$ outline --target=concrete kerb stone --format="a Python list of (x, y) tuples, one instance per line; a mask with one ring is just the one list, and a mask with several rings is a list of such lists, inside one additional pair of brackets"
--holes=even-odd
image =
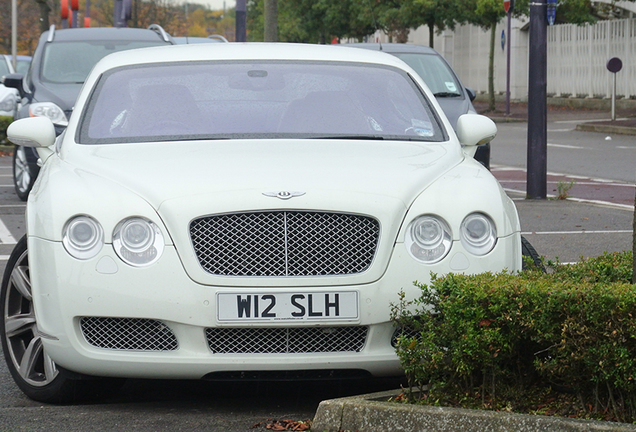
[(605, 125), (589, 123), (581, 123), (576, 126), (576, 130), (582, 131), (597, 132), (613, 134), (632, 135), (636, 135), (636, 128), (632, 127), (626, 127), (614, 125)]
[(596, 421), (489, 411), (402, 404), (388, 401), (402, 391), (397, 390), (323, 401), (320, 403), (312, 424), (311, 432), (337, 432), (341, 431), (380, 432), (392, 431), (419, 432), (431, 431), (440, 432), (551, 432), (555, 431), (572, 432), (592, 431), (597, 432), (636, 432), (636, 425)]

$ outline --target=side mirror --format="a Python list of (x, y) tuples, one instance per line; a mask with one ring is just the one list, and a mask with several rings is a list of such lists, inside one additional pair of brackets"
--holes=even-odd
[(7, 136), (8, 140), (19, 146), (41, 148), (46, 148), (52, 146), (55, 142), (56, 137), (55, 128), (50, 119), (46, 117), (29, 117), (12, 122), (7, 129)]
[(474, 90), (466, 87), (466, 91), (471, 102), (472, 102), (475, 100), (476, 96), (476, 94)]
[(3, 83), (5, 87), (17, 89), (22, 99), (26, 93), (23, 84), (23, 80), (24, 76), (19, 73), (14, 73), (5, 75), (2, 79), (2, 83)]
[(477, 114), (464, 114), (458, 118), (456, 129), (457, 136), (460, 142), (463, 146), (476, 146), (487, 143), (494, 139), (497, 133), (497, 128), (494, 122), (489, 118), (485, 116)]

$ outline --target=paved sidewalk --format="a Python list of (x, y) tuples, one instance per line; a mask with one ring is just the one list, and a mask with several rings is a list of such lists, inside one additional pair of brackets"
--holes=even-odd
[[(636, 100), (633, 107), (616, 109), (616, 121), (611, 121), (611, 113), (609, 109), (574, 107), (550, 104), (547, 105), (547, 115), (548, 121), (580, 120), (582, 122), (577, 125), (577, 130), (636, 135)], [(521, 102), (511, 102), (509, 114), (507, 114), (505, 101), (497, 100), (495, 111), (489, 111), (484, 95), (481, 96), (472, 103), (478, 113), (488, 116), (496, 122), (525, 122), (528, 118), (528, 104)], [(596, 105), (591, 102), (590, 105)]]

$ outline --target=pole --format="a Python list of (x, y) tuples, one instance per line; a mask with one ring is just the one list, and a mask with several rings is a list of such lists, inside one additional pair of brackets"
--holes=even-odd
[(236, 42), (246, 42), (246, 0), (236, 0), (236, 7), (235, 30), (236, 34), (235, 39)]
[(527, 154), (527, 199), (546, 199), (547, 195), (547, 4), (543, 2), (530, 2), (529, 84), (528, 89), (528, 131)]
[(17, 10), (17, 0), (12, 0), (12, 30), (11, 39), (12, 61), (14, 70), (18, 69), (17, 68)]
[(507, 59), (506, 76), (507, 76), (506, 83), (506, 116), (510, 116), (510, 85), (511, 65), (510, 61), (511, 57), (511, 15), (512, 11), (509, 8), (507, 15), (507, 36), (506, 40), (507, 44), (507, 51), (506, 55)]
[(616, 73), (613, 73), (613, 87), (611, 103), (611, 120), (614, 121), (616, 120), (616, 86), (617, 80)]

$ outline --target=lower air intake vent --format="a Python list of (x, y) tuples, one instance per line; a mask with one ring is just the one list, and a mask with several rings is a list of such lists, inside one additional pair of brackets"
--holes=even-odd
[(365, 344), (368, 331), (368, 327), (360, 326), (351, 326), (347, 327), (275, 328), (206, 328), (206, 336), (210, 350), (214, 353), (248, 353), (252, 354), (297, 353), (357, 352), (361, 351)]
[(178, 349), (178, 342), (172, 330), (160, 321), (148, 319), (91, 317), (83, 317), (80, 321), (81, 331), (87, 343), (99, 348), (118, 350), (157, 351), (172, 351)]

